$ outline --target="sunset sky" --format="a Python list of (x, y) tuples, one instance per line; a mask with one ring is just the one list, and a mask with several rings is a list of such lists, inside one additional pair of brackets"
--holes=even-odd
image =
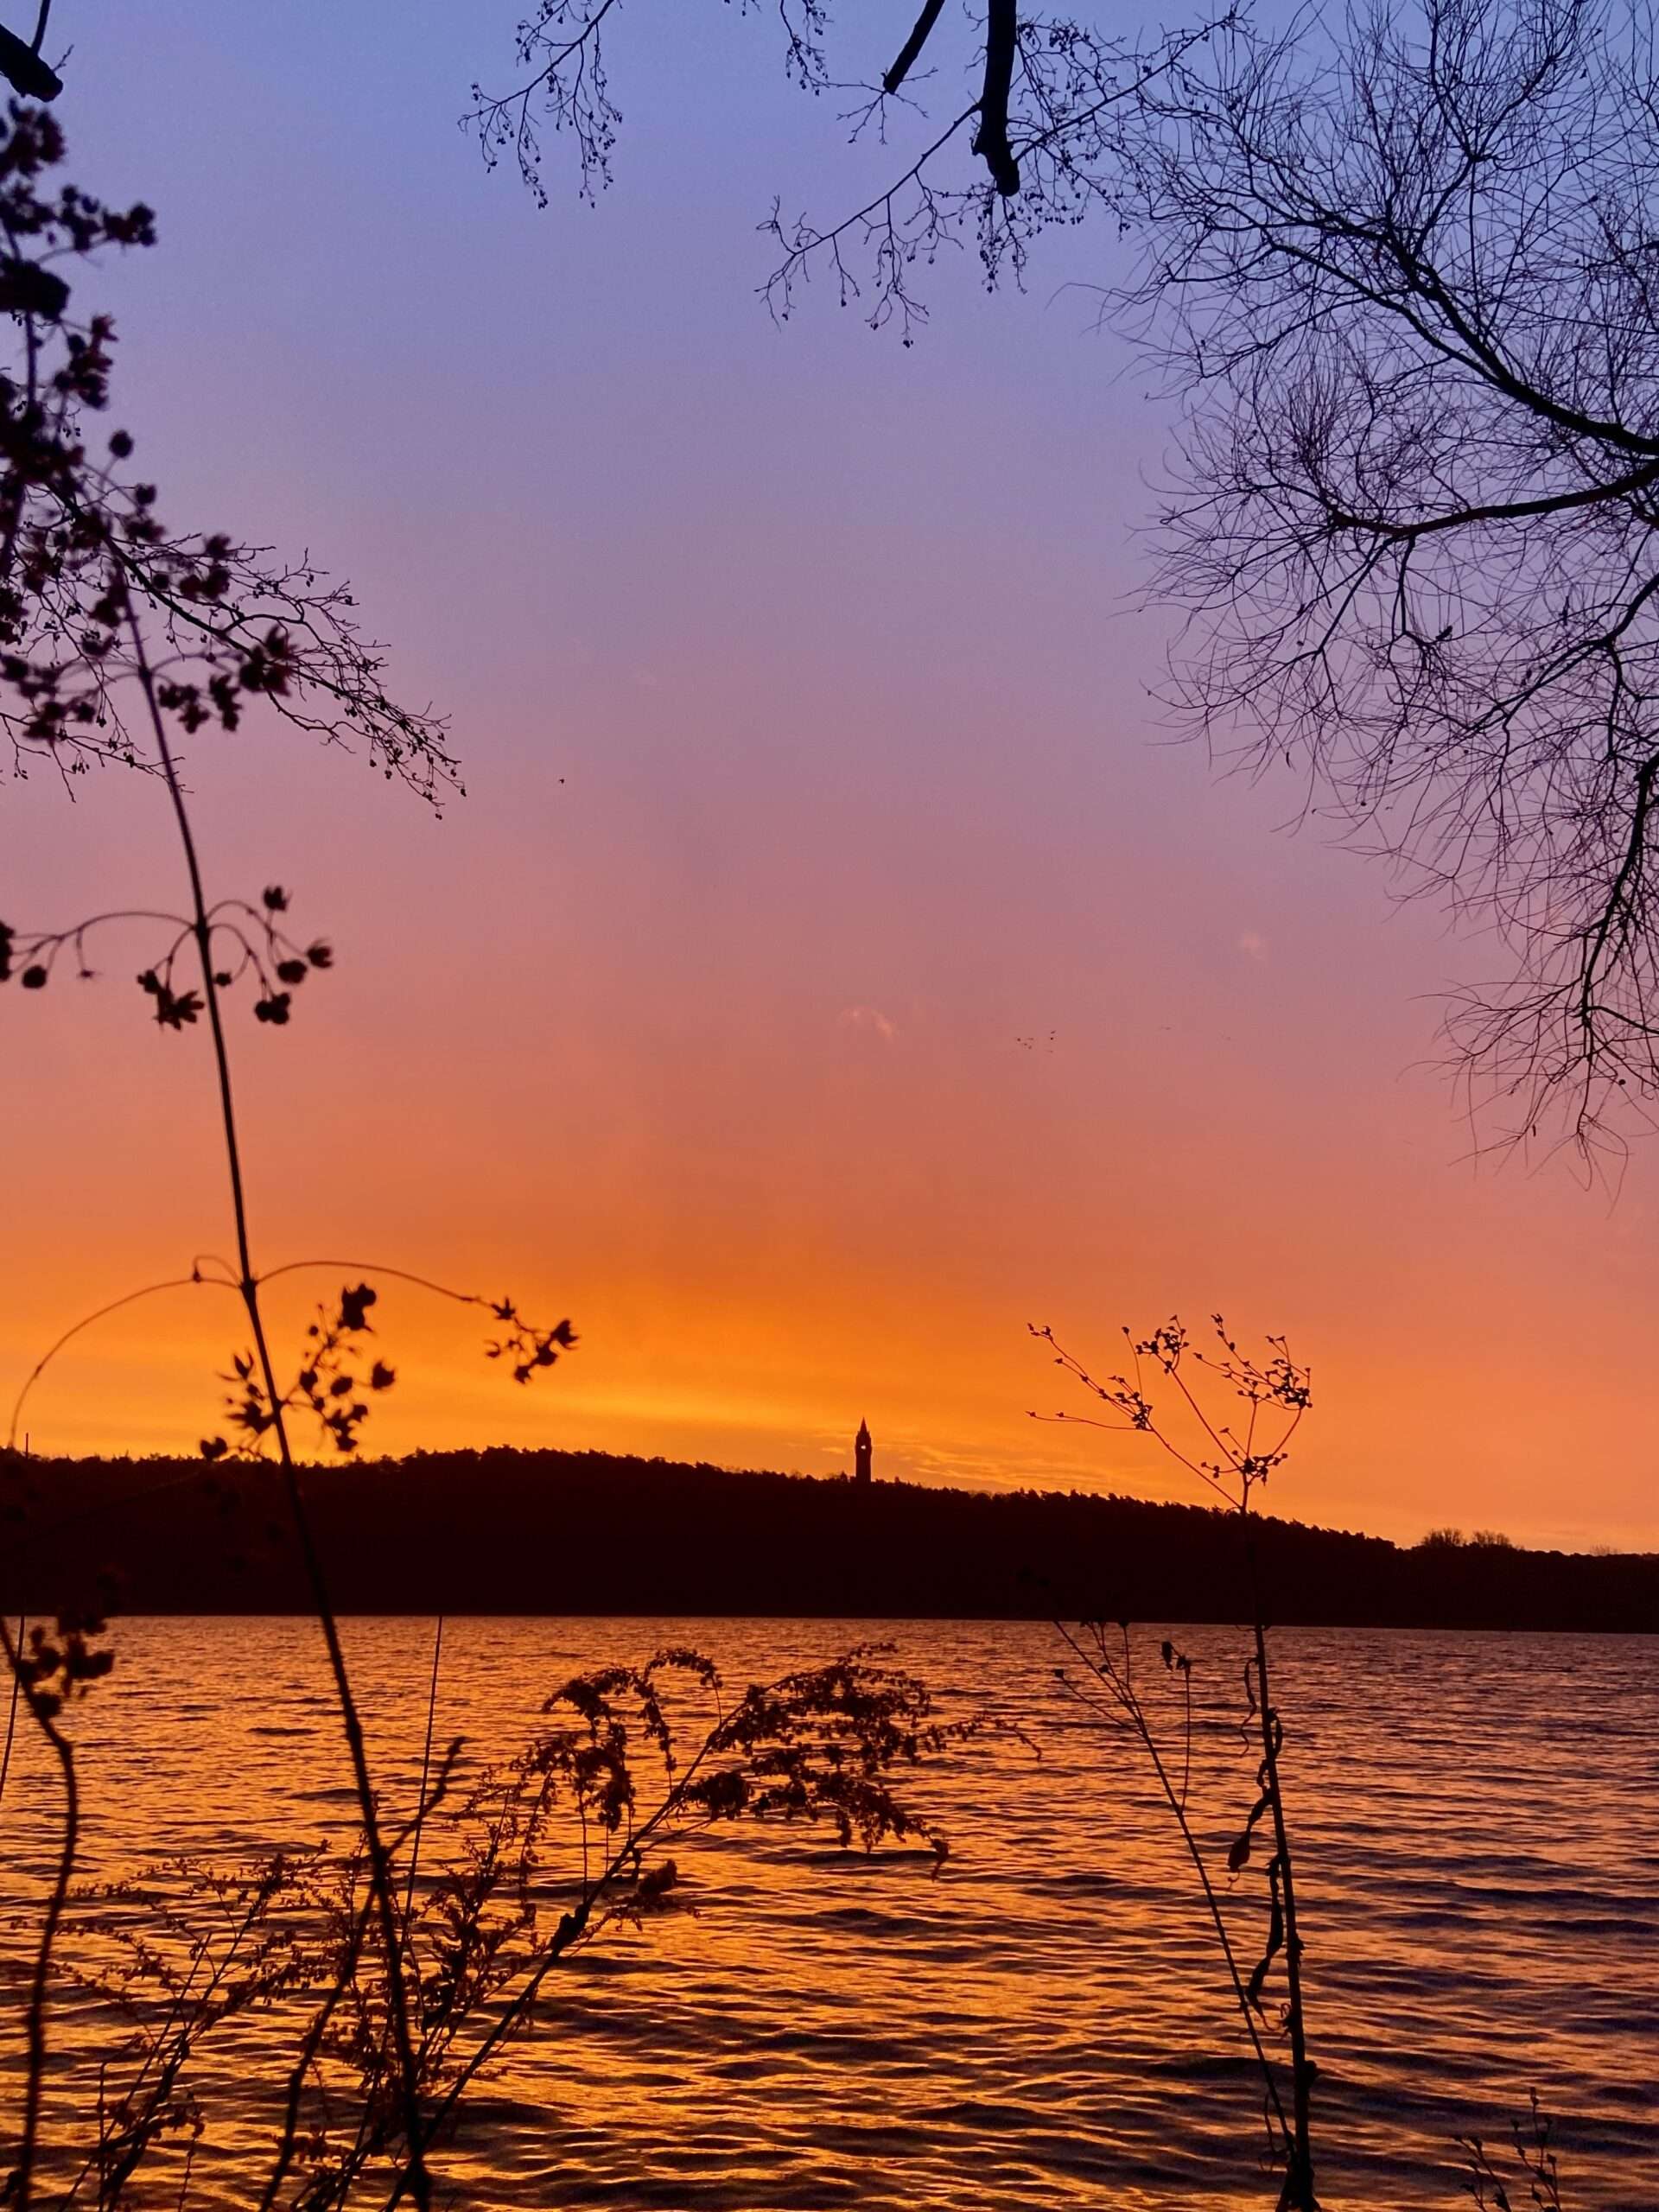
[[(102, 280), (122, 333), (117, 405), (170, 517), (314, 555), (353, 580), (402, 696), (449, 712), (470, 794), (438, 820), (398, 787), (285, 731), (192, 740), (189, 767), (212, 886), (292, 885), (297, 926), (339, 951), (277, 1033), (232, 1007), (259, 1257), (392, 1261), (575, 1320), (581, 1350), (529, 1392), (483, 1361), (473, 1318), (389, 1290), (378, 1312), (397, 1382), (370, 1431), (380, 1448), (502, 1441), (610, 1448), (818, 1472), (846, 1466), (861, 1414), (882, 1476), (1187, 1495), (1125, 1439), (1033, 1425), (1027, 1409), (1081, 1408), (1026, 1334), (1032, 1320), (1109, 1367), (1121, 1326), (1221, 1307), (1241, 1331), (1283, 1330), (1314, 1368), (1315, 1413), (1268, 1503), (1303, 1517), (1409, 1539), (1447, 1521), (1543, 1541), (1655, 1545), (1656, 1148), (1637, 1142), (1617, 1192), (1576, 1180), (1569, 1162), (1473, 1161), (1437, 1060), (1437, 994), (1497, 961), (1294, 815), (1294, 783), (1218, 781), (1153, 704), (1166, 626), (1135, 602), (1170, 415), (1125, 344), (1094, 327), (1116, 241), (1085, 227), (1039, 255), (1027, 289), (985, 296), (971, 257), (933, 273), (931, 326), (908, 351), (819, 290), (781, 330), (760, 305), (769, 205), (840, 211), (880, 160), (784, 82), (773, 22), (707, 0), (630, 0), (610, 55), (625, 121), (615, 188), (589, 211), (555, 146), (546, 213), (454, 127), (473, 79), (507, 82), (517, 6), (61, 4), (73, 172), (89, 189), (156, 206), (162, 243)], [(130, 981), (155, 950), (142, 932), (102, 943), (100, 982), (0, 999), (10, 1169), (0, 1240), (0, 1380), (8, 1395), (77, 1314), (230, 1242), (205, 1039), (159, 1032)], [(25, 1423), (36, 1451), (187, 1449), (217, 1424), (218, 1371), (242, 1341), (226, 1295), (162, 1298), (84, 1337), (39, 1385)], [(181, 898), (163, 792), (111, 772), (66, 796), (42, 774), (3, 792), (4, 918), (56, 926), (96, 907)], [(890, 60), (894, 10), (857, 0), (836, 32), (849, 74)], [(278, 1304), (291, 1338), (308, 1316), (303, 1287)]]

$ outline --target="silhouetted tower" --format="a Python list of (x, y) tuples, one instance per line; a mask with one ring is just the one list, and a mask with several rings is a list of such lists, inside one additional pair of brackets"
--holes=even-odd
[(872, 1478), (872, 1439), (866, 1421), (861, 1419), (855, 1441), (855, 1481), (861, 1485), (868, 1485)]

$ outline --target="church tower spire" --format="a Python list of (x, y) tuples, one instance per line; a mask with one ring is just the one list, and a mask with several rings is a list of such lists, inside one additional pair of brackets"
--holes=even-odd
[(868, 1484), (872, 1478), (873, 1443), (867, 1422), (862, 1418), (855, 1440), (855, 1481), (861, 1485)]

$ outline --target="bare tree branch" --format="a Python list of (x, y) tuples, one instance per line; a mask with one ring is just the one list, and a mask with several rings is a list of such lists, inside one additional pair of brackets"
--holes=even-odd
[(912, 31), (899, 55), (882, 79), (882, 89), (888, 96), (897, 92), (916, 62), (942, 11), (944, 0), (925, 0)]
[(983, 88), (979, 106), (980, 119), (973, 149), (984, 159), (996, 188), (1004, 198), (1013, 197), (1020, 191), (1020, 169), (1009, 141), (1009, 107), (1017, 39), (1016, 0), (988, 0)]
[(1245, 765), (1301, 764), (1314, 810), (1496, 942), (1508, 970), (1455, 998), (1447, 1014), (1453, 1070), (1501, 1142), (1563, 1133), (1590, 1155), (1659, 1099), (1652, 765), (1659, 750), (1659, 87), (1649, 0), (1425, 0), (1410, 17), (1378, 8), (1274, 37), (1236, 23), (1146, 86), (1121, 130), (1125, 213), (1141, 227), (1141, 275), (1116, 301), (1162, 360), (1185, 410), (1153, 596), (1187, 609), (1172, 661), (1172, 702)]
[(49, 0), (41, 7), (33, 45), (27, 45), (11, 30), (0, 25), (0, 73), (21, 97), (48, 103), (62, 91), (61, 79), (40, 59), (39, 50), (43, 39), (49, 12)]
[[(1143, 52), (1069, 17), (1039, 16), (1011, 0), (989, 0), (955, 56), (963, 81), (944, 102), (953, 120), (940, 129), (907, 94), (899, 104), (921, 116), (919, 151), (898, 150), (893, 180), (850, 213), (831, 222), (783, 217), (779, 201), (761, 227), (779, 243), (783, 257), (760, 290), (773, 316), (787, 319), (801, 284), (822, 264), (841, 304), (860, 302), (873, 328), (895, 324), (908, 344), (928, 316), (915, 282), (946, 248), (973, 244), (988, 284), (1022, 277), (1031, 245), (1049, 228), (1073, 224), (1095, 204), (1116, 207), (1122, 174), (1116, 120), (1147, 81), (1210, 35), (1210, 25), (1160, 37)], [(575, 150), (578, 194), (589, 201), (610, 182), (620, 111), (611, 98), (601, 35), (612, 30), (620, 0), (542, 0), (518, 32), (521, 80), (510, 92), (486, 95), (478, 86), (462, 125), (475, 133), (488, 167), (510, 154), (539, 205), (548, 205), (543, 132), (567, 140)], [(834, 76), (829, 65), (831, 0), (777, 0), (786, 76), (803, 91), (845, 93), (852, 103), (842, 118), (854, 139), (873, 135), (885, 145), (896, 125), (889, 110), (924, 51), (938, 53), (944, 0), (925, 0), (900, 53), (879, 81)], [(968, 122), (976, 124), (970, 148), (988, 174), (945, 168), (942, 159)], [(757, 0), (742, 0), (740, 13), (760, 12)]]

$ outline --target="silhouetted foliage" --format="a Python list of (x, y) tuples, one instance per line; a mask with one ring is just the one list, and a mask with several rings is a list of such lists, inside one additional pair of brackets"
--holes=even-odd
[[(843, 1848), (918, 1844), (938, 1871), (947, 1840), (901, 1793), (913, 1770), (972, 1732), (973, 1724), (938, 1722), (925, 1687), (872, 1644), (731, 1694), (713, 1662), (687, 1647), (575, 1675), (545, 1699), (545, 1724), (514, 1757), (461, 1779), (461, 1743), (449, 1745), (408, 1822), (385, 1834), (385, 1854), (405, 1886), (397, 1943), (389, 1955), (372, 1904), (368, 1840), (278, 1854), (240, 1870), (188, 1859), (88, 1891), (73, 1901), (57, 1973), (111, 2024), (99, 2107), (45, 2146), (54, 2170), (102, 2208), (134, 2202), (140, 2177), (178, 2206), (219, 2200), (224, 2182), (195, 2174), (198, 2149), (213, 2146), (212, 2067), (221, 2031), (257, 2010), (263, 2043), (281, 2053), (258, 2152), (236, 2157), (239, 2193), (268, 2207), (320, 2208), (394, 2201), (411, 2175), (463, 2126), (466, 2094), (535, 2022), (550, 1977), (620, 1928), (639, 1928), (677, 1904), (686, 1876), (677, 1856), (702, 1835), (742, 1821), (826, 1827)], [(394, 1979), (412, 2027), (420, 2135), (411, 2147), (390, 2021)], [(413, 1859), (423, 1840), (428, 1872), (416, 1883)]]
[(79, 310), (77, 295), (88, 265), (100, 251), (152, 245), (156, 219), (143, 203), (117, 211), (54, 176), (66, 150), (55, 118), (14, 102), (0, 126), (0, 302), (11, 337), (0, 381), (0, 721), (19, 774), (44, 761), (66, 777), (113, 761), (160, 774), (153, 744), (127, 701), (148, 695), (188, 733), (211, 723), (232, 731), (257, 701), (292, 724), (335, 742), (361, 740), (372, 763), (435, 799), (456, 775), (439, 722), (397, 705), (383, 688), (381, 653), (356, 632), (352, 594), (307, 563), (285, 566), (222, 532), (176, 533), (158, 519), (156, 487), (130, 474), (131, 434), (95, 430), (109, 404), (115, 334), (109, 315)]
[[(1561, 2201), (1557, 2162), (1552, 2145), (1553, 2125), (1534, 2089), (1528, 2118), (1511, 2122), (1513, 2157), (1527, 2185), (1529, 2202), (1545, 2212), (1560, 2212)], [(1463, 2185), (1479, 2212), (1512, 2212), (1512, 2200), (1500, 2170), (1479, 2137), (1459, 2138), (1468, 2167)]]
[(113, 1651), (95, 1641), (106, 1632), (106, 1622), (100, 1612), (66, 1606), (54, 1613), (50, 1627), (37, 1620), (28, 1628), (16, 1662), (16, 1677), (38, 1718), (55, 1719), (68, 1702), (86, 1694), (92, 1683), (108, 1675), (113, 1665)]

